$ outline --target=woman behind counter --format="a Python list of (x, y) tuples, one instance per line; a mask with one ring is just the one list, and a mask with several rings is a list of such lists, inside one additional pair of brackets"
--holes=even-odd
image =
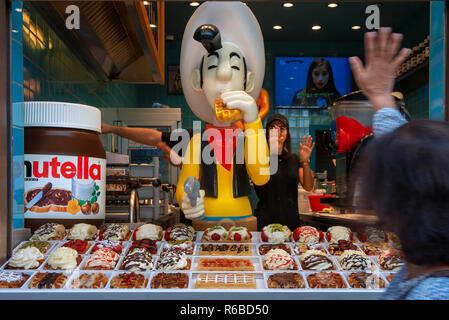
[(335, 85), (332, 68), (328, 60), (321, 58), (315, 58), (312, 62), (308, 70), (306, 87), (295, 92), (291, 104), (293, 106), (315, 106), (326, 107), (331, 105), (335, 100), (341, 96)]
[[(271, 154), (277, 154), (278, 168), (277, 172), (270, 176), (270, 180), (264, 186), (255, 186), (255, 191), (259, 199), (258, 205), (255, 210), (255, 215), (258, 220), (258, 230), (271, 223), (280, 223), (287, 226), (293, 231), (300, 223), (298, 209), (298, 183), (301, 183), (305, 190), (310, 191), (313, 189), (313, 181), (312, 172), (310, 168), (310, 156), (315, 144), (312, 141), (312, 136), (304, 137), (298, 149), (298, 155), (292, 153), (288, 119), (284, 116), (280, 114), (274, 114), (267, 119), (266, 126), (266, 132)], [(269, 161), (277, 158), (272, 156)]]

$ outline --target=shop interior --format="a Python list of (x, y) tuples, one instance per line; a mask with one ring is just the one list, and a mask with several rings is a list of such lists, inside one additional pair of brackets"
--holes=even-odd
[[(23, 104), (34, 101), (52, 101), (82, 104), (99, 108), (103, 122), (113, 125), (153, 128), (167, 133), (179, 128), (192, 129), (195, 121), (201, 121), (191, 110), (183, 94), (179, 71), (181, 44), (186, 24), (201, 2), (179, 1), (91, 1), (87, 2), (43, 1), (11, 1), (9, 12), (1, 12), (9, 17), (10, 61), (7, 84), (10, 94), (0, 102), (6, 107), (0, 117), (8, 116), (9, 121), (2, 120), (2, 148), (10, 151), (1, 157), (6, 178), (1, 187), (1, 263), (7, 260), (26, 232), (24, 224), (24, 137)], [(317, 58), (326, 58), (336, 69), (333, 76), (340, 97), (359, 90), (352, 76), (347, 58), (353, 56), (364, 57), (364, 38), (370, 14), (365, 12), (368, 5), (374, 5), (380, 12), (380, 26), (391, 26), (394, 32), (404, 34), (402, 46), (412, 49), (412, 54), (397, 72), (394, 91), (399, 92), (398, 100), (404, 107), (408, 119), (446, 119), (442, 105), (447, 84), (444, 65), (445, 53), (444, 2), (415, 1), (405, 3), (401, 1), (365, 2), (295, 1), (288, 5), (279, 1), (246, 1), (247, 5), (259, 22), (263, 36), (265, 52), (265, 73), (262, 86), (269, 96), (269, 116), (278, 112), (287, 117), (290, 124), (292, 148), (295, 153), (304, 136), (311, 135), (316, 144), (310, 159), (310, 166), (314, 174), (314, 191), (309, 193), (299, 188), (298, 199), (302, 221), (320, 228), (332, 224), (351, 224), (344, 218), (356, 213), (336, 202), (322, 202), (336, 210), (328, 215), (311, 210), (308, 194), (340, 194), (354, 150), (338, 153), (332, 142), (331, 124), (339, 107), (335, 100), (302, 105), (293, 102), (295, 96), (306, 84), (306, 64)], [(180, 221), (180, 211), (174, 195), (181, 168), (170, 165), (160, 149), (131, 141), (114, 134), (99, 135), (108, 157), (106, 184), (106, 222), (133, 223), (155, 223), (167, 228)], [(79, 26), (70, 17), (74, 11), (67, 11), (69, 3), (79, 9)], [(250, 199), (253, 209), (257, 204), (257, 196), (251, 189)], [(359, 104), (361, 114), (364, 110), (364, 101)], [(370, 215), (370, 221), (375, 221), (375, 215)]]

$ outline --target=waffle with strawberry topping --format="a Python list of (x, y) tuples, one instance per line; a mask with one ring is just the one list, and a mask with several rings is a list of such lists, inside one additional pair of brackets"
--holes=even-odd
[(119, 241), (116, 241), (104, 240), (102, 241), (97, 241), (93, 247), (91, 251), (91, 254), (93, 254), (96, 250), (104, 248), (106, 248), (110, 249), (114, 251), (118, 254), (121, 254), (122, 250), (123, 250), (122, 245), (123, 244)]
[(353, 240), (353, 235), (352, 231), (348, 227), (340, 226), (334, 226), (329, 228), (328, 227), (326, 234), (326, 238), (329, 243), (338, 243), (338, 241), (342, 240), (350, 242), (354, 241)]
[(231, 227), (228, 231), (228, 238), (230, 242), (241, 242), (246, 243), (251, 242), (252, 236), (251, 232), (245, 227), (241, 226), (233, 226), (235, 227)]
[(386, 232), (382, 230), (372, 226), (367, 226), (357, 233), (358, 238), (361, 242), (378, 243), (384, 243), (388, 242), (388, 237)]
[(293, 238), (295, 242), (304, 243), (310, 246), (315, 245), (323, 241), (324, 235), (322, 231), (315, 228), (311, 226), (303, 226), (295, 229), (293, 233)]
[(215, 258), (216, 259), (210, 258), (201, 258), (198, 262), (197, 270), (202, 271), (255, 271), (255, 268), (251, 260), (247, 259), (237, 259)]
[(278, 224), (274, 223), (276, 224), (271, 224), (264, 227), (263, 228), (261, 232), (261, 238), (263, 242), (278, 243), (282, 243), (289, 242), (291, 239), (291, 234), (292, 234), (290, 230), (287, 226), (280, 224)]
[(201, 240), (203, 242), (225, 242), (230, 240), (228, 232), (223, 226), (219, 225), (207, 228), (203, 233)]
[(116, 252), (111, 249), (105, 248), (100, 248), (93, 253), (88, 260), (84, 266), (84, 270), (112, 270), (114, 269), (119, 258), (119, 256)]
[(80, 254), (84, 254), (87, 252), (91, 245), (87, 240), (80, 240), (76, 239), (78, 240), (71, 240), (63, 244), (62, 247), (67, 247), (71, 248), (75, 250)]
[(281, 249), (273, 249), (264, 255), (263, 266), (265, 270), (297, 270), (298, 267), (294, 259), (285, 251)]

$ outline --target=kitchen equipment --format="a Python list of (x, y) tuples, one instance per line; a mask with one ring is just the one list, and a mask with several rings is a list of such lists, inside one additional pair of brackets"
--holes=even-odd
[(320, 212), (321, 211), (325, 208), (330, 208), (330, 207), (326, 205), (321, 203), (321, 200), (325, 198), (334, 198), (337, 196), (333, 195), (309, 195), (308, 198), (309, 198), (310, 206), (311, 210), (316, 212)]

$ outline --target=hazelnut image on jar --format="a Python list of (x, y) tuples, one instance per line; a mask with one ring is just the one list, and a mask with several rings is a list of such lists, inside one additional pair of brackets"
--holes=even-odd
[(86, 215), (87, 215), (91, 213), (91, 204), (89, 202), (85, 202), (81, 207), (81, 212)]
[(92, 203), (91, 209), (93, 214), (98, 214), (99, 212), (99, 205), (96, 201), (93, 205)]

